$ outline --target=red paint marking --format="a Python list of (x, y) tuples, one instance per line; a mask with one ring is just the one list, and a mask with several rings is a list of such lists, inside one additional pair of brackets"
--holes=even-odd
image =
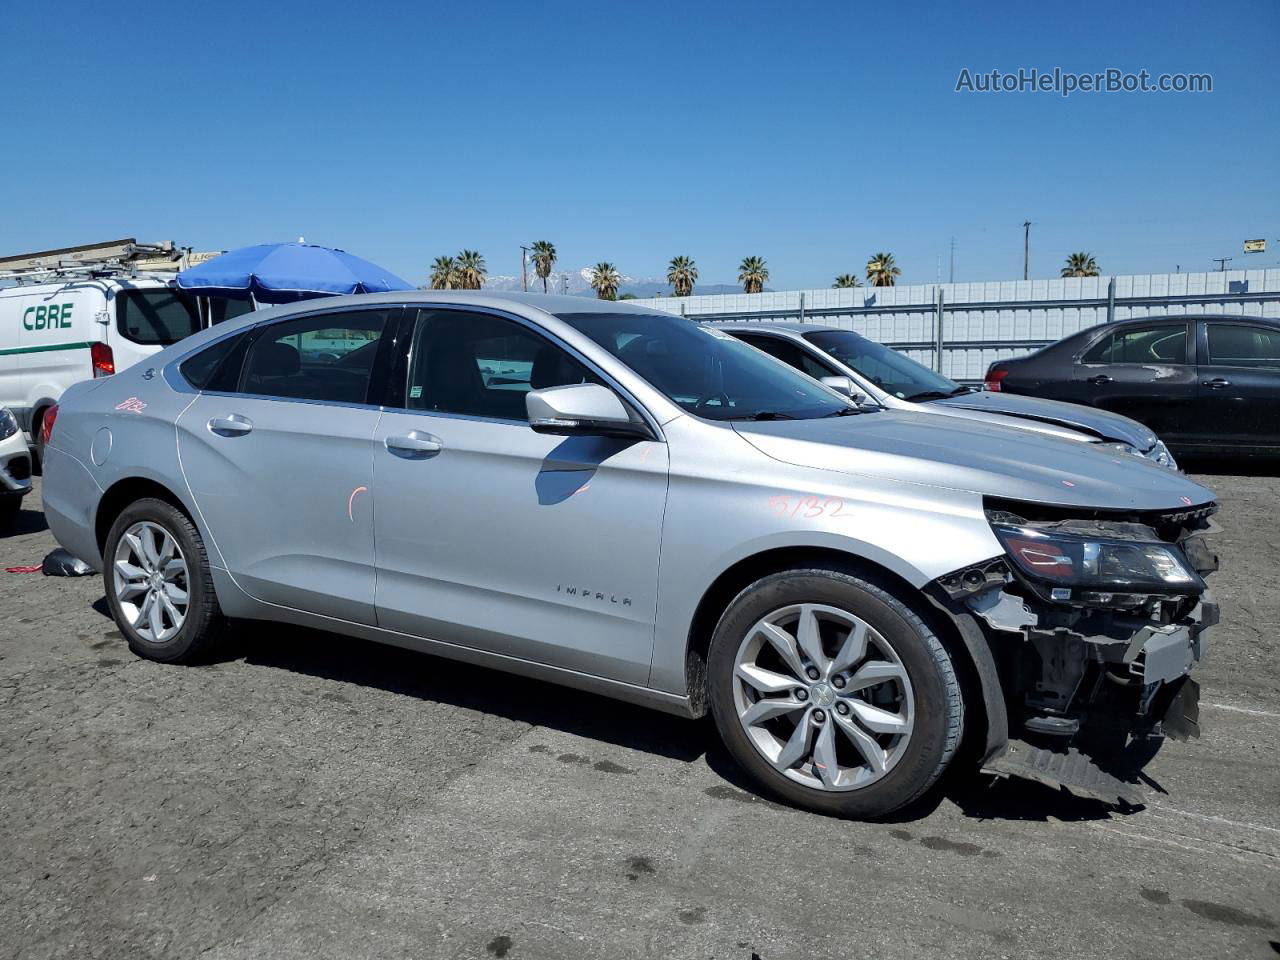
[(147, 404), (141, 401), (136, 397), (130, 397), (114, 407), (117, 410), (128, 412), (139, 413), (146, 408)]
[(1184, 505), (1191, 506), (1193, 501), (1188, 497), (1182, 495), (1181, 501)]
[(1061, 480), (1062, 484), (1068, 487), (1073, 487), (1077, 485), (1071, 481), (1065, 480)]
[(574, 491), (574, 495), (584, 492), (588, 490), (590, 485), (589, 481), (581, 486), (581, 487)]
[(355, 488), (350, 495), (348, 503), (348, 514), (350, 522), (354, 522), (353, 513), (353, 505), (355, 497), (362, 492), (367, 492), (368, 488), (362, 485)]

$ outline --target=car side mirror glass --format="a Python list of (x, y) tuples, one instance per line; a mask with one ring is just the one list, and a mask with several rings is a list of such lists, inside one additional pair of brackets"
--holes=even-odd
[(627, 407), (614, 391), (602, 385), (589, 383), (538, 389), (527, 392), (525, 400), (530, 426), (535, 432), (561, 436), (602, 436), (647, 439), (653, 439), (652, 433), (645, 423), (634, 418)]

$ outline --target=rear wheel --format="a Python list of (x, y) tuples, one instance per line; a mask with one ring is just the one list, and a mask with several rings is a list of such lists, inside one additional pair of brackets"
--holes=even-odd
[(165, 501), (149, 498), (134, 502), (120, 513), (108, 534), (104, 550), (104, 582), (110, 611), (135, 654), (162, 662), (189, 663), (203, 658), (217, 642), (224, 622), (212, 582), (203, 541), (197, 529), (183, 513)]
[(753, 583), (729, 605), (713, 636), (708, 665), (711, 705), (721, 736), (739, 764), (766, 790), (792, 804), (838, 816), (871, 817), (885, 815), (921, 796), (947, 768), (961, 740), (963, 710), (960, 688), (948, 653), (921, 618), (893, 594), (861, 578), (838, 570), (803, 569), (779, 572)]

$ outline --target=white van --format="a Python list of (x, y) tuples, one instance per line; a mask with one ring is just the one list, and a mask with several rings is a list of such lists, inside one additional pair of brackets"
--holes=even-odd
[(251, 303), (212, 298), (197, 298), (177, 289), (171, 278), (123, 271), (86, 272), (81, 272), (45, 281), (0, 287), (0, 407), (10, 407), (38, 455), (39, 432), (44, 414), (72, 383), (122, 370), (208, 325), (250, 311)]

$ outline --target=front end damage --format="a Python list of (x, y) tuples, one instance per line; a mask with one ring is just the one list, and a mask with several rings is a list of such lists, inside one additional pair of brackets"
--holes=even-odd
[(1111, 803), (1140, 803), (1136, 772), (1164, 738), (1184, 739), (1198, 735), (1198, 686), (1189, 674), (1204, 655), (1209, 629), (1218, 621), (1218, 608), (1203, 579), (1219, 566), (1204, 537), (1218, 529), (1210, 518), (1217, 506), (1137, 513), (1071, 511), (1031, 504), (988, 500), (985, 512), (1006, 554), (946, 575), (935, 582), (942, 603), (973, 630), (976, 624), (992, 654), (1007, 718), (1007, 740), (1002, 744), (989, 737), (983, 770), (998, 775), (1030, 778)]

